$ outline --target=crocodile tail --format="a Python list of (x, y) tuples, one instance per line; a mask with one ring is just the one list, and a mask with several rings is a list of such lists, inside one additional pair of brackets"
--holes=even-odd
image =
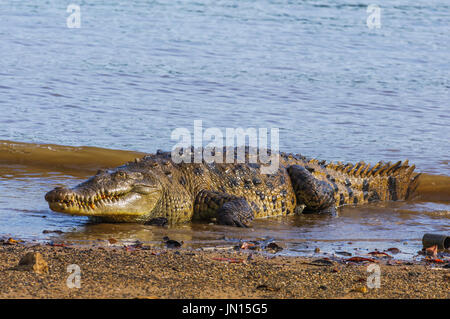
[(419, 184), (419, 178), (421, 175), (421, 173), (415, 173), (415, 174), (411, 179), (411, 181), (406, 193), (405, 198), (406, 199), (411, 199), (418, 195), (416, 191)]
[(314, 176), (326, 181), (334, 187), (335, 191), (335, 196), (337, 205), (366, 203), (376, 201), (401, 200), (408, 199), (414, 192), (416, 188), (419, 174), (414, 173), (415, 165), (410, 166), (408, 160), (391, 163), (380, 162), (372, 166), (363, 162), (355, 164), (329, 163), (322, 164), (312, 160), (307, 163), (315, 168)]

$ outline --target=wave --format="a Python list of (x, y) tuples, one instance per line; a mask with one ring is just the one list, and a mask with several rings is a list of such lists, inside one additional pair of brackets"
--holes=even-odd
[[(77, 177), (83, 177), (91, 175), (95, 173), (100, 169), (115, 167), (139, 157), (143, 157), (146, 153), (134, 151), (108, 149), (95, 147), (83, 146), (78, 147), (49, 144), (40, 144), (17, 142), (0, 140), (0, 166), (1, 164), (0, 177), (3, 176), (13, 177), (18, 174), (23, 175), (25, 171), (28, 176), (42, 176), (51, 173), (62, 173)], [(450, 201), (450, 176), (442, 175), (423, 174), (419, 178), (419, 183), (413, 198), (417, 201)]]

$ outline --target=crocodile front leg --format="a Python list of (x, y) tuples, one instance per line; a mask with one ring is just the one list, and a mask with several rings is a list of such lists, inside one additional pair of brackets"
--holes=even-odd
[(218, 224), (242, 227), (249, 227), (251, 222), (254, 218), (254, 213), (245, 198), (232, 195), (226, 193), (204, 190), (197, 195), (194, 204), (194, 218), (199, 219), (207, 219), (216, 218), (218, 223)]
[(315, 178), (305, 167), (298, 165), (293, 165), (286, 168), (291, 179), (291, 181), (297, 200), (297, 205), (299, 206), (303, 204), (305, 207), (303, 211), (304, 213), (325, 212), (335, 212), (335, 206), (334, 189), (328, 184)]

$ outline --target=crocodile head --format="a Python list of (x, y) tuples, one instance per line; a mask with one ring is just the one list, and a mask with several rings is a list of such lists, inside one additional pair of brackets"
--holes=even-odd
[(113, 170), (106, 170), (100, 171), (93, 177), (75, 187), (70, 189), (58, 187), (46, 194), (45, 198), (48, 203), (50, 208), (54, 211), (75, 215), (97, 217), (105, 220), (121, 222), (144, 220), (149, 216), (157, 204), (162, 194), (162, 186), (157, 177), (150, 171), (145, 173), (131, 170), (120, 167)]

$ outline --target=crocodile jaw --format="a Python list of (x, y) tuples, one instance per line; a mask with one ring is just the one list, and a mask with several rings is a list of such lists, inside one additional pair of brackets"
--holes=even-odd
[(112, 193), (107, 195), (101, 192), (90, 195), (85, 195), (86, 191), (75, 189), (56, 188), (46, 194), (45, 198), (49, 204), (49, 208), (54, 211), (73, 215), (94, 217), (98, 217), (116, 221), (123, 221), (132, 222), (147, 219), (156, 205), (160, 196), (160, 192), (156, 189), (143, 194), (133, 191)]

